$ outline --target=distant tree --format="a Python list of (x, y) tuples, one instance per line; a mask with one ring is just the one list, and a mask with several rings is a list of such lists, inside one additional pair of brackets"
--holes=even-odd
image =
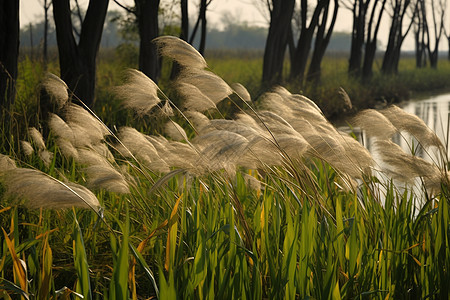
[(78, 44), (73, 34), (74, 28), (72, 23), (70, 5), (70, 0), (53, 1), (53, 13), (55, 22), (59, 55), (61, 77), (68, 85), (71, 90), (83, 101), (89, 106), (93, 105), (94, 100), (96, 69), (96, 60), (109, 1), (107, 0), (90, 0), (84, 19), (81, 24), (81, 27)]
[[(330, 1), (326, 4), (322, 12), (321, 20), (320, 21), (315, 38), (315, 43), (313, 52), (311, 60), (308, 71), (307, 78), (308, 81), (319, 81), (321, 76), (321, 63), (331, 38), (336, 21), (339, 7), (339, 0), (334, 0), (334, 5), (331, 20), (329, 20), (328, 15), (330, 5)], [(328, 29), (326, 28), (328, 24)]]
[(44, 14), (44, 26), (43, 45), (43, 64), (45, 69), (47, 68), (48, 60), (48, 38), (49, 24), (48, 11), (51, 5), (51, 1), (45, 0), (44, 0), (42, 6), (43, 4)]
[(291, 22), (295, 4), (295, 0), (272, 0), (267, 2), (268, 8), (270, 12), (270, 24), (264, 53), (262, 82), (277, 82), (281, 81), (284, 61), (284, 57), (288, 43), (289, 35), (291, 28)]
[(419, 0), (418, 7), (418, 12), (415, 17), (414, 22), (414, 32), (415, 48), (416, 68), (423, 68), (426, 64), (426, 55), (425, 26), (425, 22), (424, 15), (426, 14), (425, 5), (425, 0)]
[(353, 23), (352, 27), (350, 52), (348, 72), (352, 76), (361, 77), (365, 80), (371, 78), (373, 71), (372, 71), (377, 45), (377, 39), (382, 17), (385, 11), (385, 5), (387, 0), (350, 0), (346, 1), (342, 1), (343, 5), (351, 10)]
[(312, 11), (311, 17), (309, 17), (309, 6), (307, 0), (300, 0), (300, 13), (301, 17), (300, 32), (296, 46), (296, 47), (291, 58), (291, 70), (290, 75), (291, 79), (297, 79), (301, 82), (303, 82), (305, 71), (306, 69), (310, 51), (312, 46), (312, 41), (315, 33), (320, 24), (326, 24), (322, 17), (322, 22), (320, 22), (324, 11), (328, 6), (331, 0), (318, 0), (315, 6), (311, 7)]
[(199, 7), (199, 12), (198, 17), (193, 29), (189, 42), (192, 46), (199, 26), (201, 24), (200, 44), (198, 50), (203, 56), (206, 46), (207, 24), (206, 12), (208, 7), (212, 1), (213, 0), (200, 0)]
[[(431, 18), (432, 25), (429, 21), (430, 16), (427, 13), (425, 4), (423, 4), (423, 8), (421, 11), (423, 15), (425, 35), (426, 35), (426, 42), (425, 44), (429, 58), (431, 68), (437, 68), (438, 60), (439, 44), (443, 33), (444, 25), (444, 19), (447, 1), (443, 0), (430, 0)], [(430, 32), (430, 27), (434, 28), (431, 34)], [(419, 0), (420, 3), (425, 2), (425, 0)], [(433, 43), (432, 42), (432, 38), (434, 38)], [(434, 46), (432, 50), (432, 48), (432, 44)]]
[(14, 102), (15, 94), (15, 83), (17, 76), (18, 50), (19, 48), (19, 0), (0, 0), (0, 79), (0, 109), (6, 107)]
[[(405, 38), (413, 25), (414, 17), (417, 12), (418, 5), (418, 1), (406, 0), (391, 0), (391, 26), (390, 26), (388, 42), (384, 56), (381, 70), (385, 74), (393, 74), (398, 72), (398, 63), (399, 63), (401, 47)], [(411, 12), (412, 15), (409, 19), (406, 13)]]
[(117, 4), (126, 10), (129, 14), (134, 16), (134, 21), (136, 22), (139, 35), (139, 69), (150, 78), (157, 83), (160, 73), (160, 64), (158, 55), (156, 45), (152, 43), (153, 39), (159, 36), (159, 10), (160, 0), (134, 0), (135, 6), (133, 7), (128, 7), (122, 4), (120, 1), (114, 0)]

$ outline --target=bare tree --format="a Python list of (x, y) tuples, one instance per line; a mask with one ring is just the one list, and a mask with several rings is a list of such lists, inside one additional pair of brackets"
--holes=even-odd
[(19, 0), (0, 0), (0, 81), (0, 109), (8, 106), (14, 102), (15, 94), (15, 83), (17, 76), (18, 50), (19, 46)]
[(329, 5), (330, 0), (318, 0), (313, 10), (311, 18), (308, 17), (308, 0), (301, 0), (300, 4), (301, 24), (300, 29), (300, 33), (296, 47), (292, 57), (291, 58), (291, 71), (290, 75), (291, 79), (299, 79), (302, 83), (306, 68), (314, 34), (319, 25), (320, 19), (324, 9)]
[[(426, 41), (425, 45), (428, 53), (431, 68), (437, 68), (438, 58), (438, 54), (439, 44), (443, 33), (444, 25), (444, 19), (445, 11), (447, 4), (447, 0), (430, 0), (431, 15), (432, 21), (432, 26), (433, 30), (432, 34), (430, 33), (429, 16), (426, 10), (425, 4), (423, 4), (422, 14), (423, 14), (425, 37), (426, 35)], [(433, 50), (432, 47), (432, 37), (434, 37), (433, 42)], [(420, 2), (425, 2), (424, 0), (420, 0)]]
[[(417, 13), (418, 1), (406, 0), (391, 0), (390, 5), (392, 10), (391, 15), (391, 24), (389, 34), (388, 42), (384, 56), (381, 70), (385, 74), (393, 74), (398, 72), (398, 65), (400, 57), (400, 53), (401, 47), (406, 36), (410, 30), (414, 22), (415, 14)], [(408, 18), (406, 14), (411, 11), (412, 16)]]
[(284, 61), (284, 57), (288, 43), (289, 33), (291, 30), (291, 22), (295, 4), (295, 0), (273, 0), (267, 1), (267, 5), (270, 12), (270, 24), (264, 53), (262, 81), (266, 83), (269, 82), (277, 82), (281, 81)]
[(416, 68), (423, 68), (426, 64), (426, 57), (425, 53), (426, 49), (425, 32), (425, 21), (424, 17), (425, 11), (425, 0), (419, 0), (418, 7), (418, 11), (415, 16), (413, 28), (414, 32), (415, 48), (415, 52)]
[(380, 1), (375, 1), (372, 6), (370, 16), (368, 22), (368, 26), (366, 34), (366, 38), (364, 55), (362, 76), (363, 80), (367, 81), (372, 77), (373, 71), (373, 64), (375, 57), (377, 47), (377, 43), (379, 30), (381, 23), (382, 17), (385, 11), (385, 7), (387, 0)]
[(45, 0), (44, 0), (43, 5), (42, 3), (44, 10), (44, 20), (43, 47), (43, 64), (45, 69), (47, 68), (48, 60), (48, 32), (49, 22), (48, 15), (48, 11), (51, 5), (51, 1)]
[(160, 63), (157, 51), (156, 45), (152, 43), (153, 39), (159, 36), (159, 10), (160, 0), (134, 0), (135, 6), (131, 7), (126, 6), (117, 0), (113, 1), (125, 10), (125, 11), (133, 16), (138, 28), (139, 36), (139, 69), (150, 78), (157, 83), (160, 73)]
[(382, 18), (385, 11), (385, 5), (387, 0), (350, 0), (346, 1), (342, 1), (343, 5), (352, 12), (353, 25), (352, 26), (351, 43), (348, 72), (351, 76), (360, 77), (364, 80), (370, 79), (372, 75), (373, 63), (377, 47), (378, 34)]
[(189, 39), (189, 42), (192, 46), (196, 35), (196, 34), (201, 23), (201, 31), (200, 38), (199, 51), (203, 56), (205, 49), (206, 45), (207, 23), (206, 12), (208, 7), (212, 1), (213, 0), (200, 0), (199, 11), (198, 17), (193, 29), (191, 36)]
[(55, 22), (59, 55), (61, 77), (68, 85), (71, 90), (88, 105), (92, 106), (94, 102), (95, 83), (96, 71), (96, 60), (109, 1), (107, 0), (94, 0), (90, 1), (84, 18), (81, 25), (81, 29), (78, 44), (73, 34), (73, 26), (71, 18), (70, 0), (53, 1), (53, 13)]
[[(315, 38), (315, 44), (311, 60), (308, 71), (307, 78), (308, 81), (319, 81), (321, 76), (321, 63), (330, 40), (336, 22), (339, 5), (339, 0), (334, 0), (334, 4), (333, 13), (330, 22), (328, 18), (328, 13), (330, 5), (330, 2), (327, 3), (323, 10), (321, 18)], [(329, 21), (328, 30), (326, 28)]]

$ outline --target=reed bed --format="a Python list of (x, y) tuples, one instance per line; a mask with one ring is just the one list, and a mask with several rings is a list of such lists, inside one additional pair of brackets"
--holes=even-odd
[[(174, 60), (180, 65), (180, 72), (171, 84), (182, 101), (178, 107), (153, 81), (137, 70), (128, 70), (125, 83), (114, 88), (124, 107), (131, 110), (143, 124), (165, 129), (157, 134), (150, 134), (129, 126), (111, 129), (68, 90), (64, 82), (50, 74), (43, 84), (57, 113), (48, 115), (48, 136), (43, 137), (40, 129), (28, 128), (28, 136), (17, 147), (0, 156), (2, 242), (0, 246), (0, 295), (7, 299), (19, 296), (23, 298), (152, 299), (281, 299), (313, 298), (320, 299), (407, 299), (448, 297), (450, 259), (449, 238), (449, 180), (447, 148), (422, 121), (393, 106), (379, 111), (367, 109), (348, 121), (352, 128), (362, 128), (376, 145), (376, 158), (352, 135), (333, 127), (314, 102), (302, 95), (292, 94), (284, 88), (277, 87), (254, 100), (242, 84), (229, 84), (211, 71), (203, 57), (191, 46), (173, 37), (156, 38), (161, 54)], [(440, 154), (440, 161), (431, 161), (403, 150), (391, 141), (395, 133), (404, 136), (405, 131), (426, 151), (434, 147)], [(236, 105), (237, 113), (224, 119), (219, 108), (224, 100)], [(344, 93), (344, 105), (351, 106), (350, 98)]]

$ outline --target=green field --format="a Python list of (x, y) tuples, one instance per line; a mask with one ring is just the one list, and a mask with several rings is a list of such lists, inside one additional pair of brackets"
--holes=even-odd
[[(367, 112), (358, 119), (347, 119), (352, 126), (362, 127), (375, 139), (386, 166), (377, 163), (356, 139), (357, 134), (338, 131), (311, 101), (295, 94), (302, 92), (318, 104), (331, 118), (349, 108), (339, 91), (340, 86), (349, 94), (354, 110), (374, 105), (376, 100), (397, 101), (422, 88), (426, 78), (429, 89), (442, 89), (450, 75), (450, 63), (442, 61), (438, 70), (412, 70), (413, 60), (403, 60), (399, 76), (386, 78), (376, 75), (368, 87), (346, 76), (346, 59), (327, 58), (324, 62), (322, 85), (315, 88), (301, 87), (286, 81), (289, 92), (281, 87), (263, 95), (260, 83), (261, 59), (247, 56), (245, 61), (234, 57), (207, 59), (209, 67), (217, 76), (204, 69), (200, 57), (184, 48), (195, 62), (185, 66), (177, 80), (162, 79), (158, 87), (137, 71), (123, 72), (129, 62), (113, 64), (107, 59), (99, 61), (97, 99), (93, 112), (85, 111), (77, 99), (68, 104), (65, 84), (54, 77), (47, 77), (39, 64), (26, 59), (21, 62), (16, 104), (2, 117), (0, 168), (0, 227), (0, 296), (6, 299), (77, 299), (78, 294), (87, 299), (403, 299), (448, 298), (450, 276), (449, 185), (448, 158), (446, 154), (431, 163), (413, 155), (419, 147), (448, 152), (422, 122), (393, 108)], [(38, 94), (40, 81), (54, 95), (51, 109), (56, 113), (47, 122), (41, 119)], [(411, 152), (404, 152), (391, 143), (392, 134), (409, 131), (416, 139), (410, 141)], [(232, 82), (241, 82), (253, 97), (260, 96), (256, 103), (246, 101), (246, 93)], [(167, 56), (177, 60), (179, 53), (167, 51)], [(57, 67), (51, 64), (47, 70), (57, 73)]]

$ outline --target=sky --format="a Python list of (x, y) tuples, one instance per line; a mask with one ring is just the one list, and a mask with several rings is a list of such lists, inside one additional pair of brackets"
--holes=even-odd
[[(251, 25), (268, 27), (268, 14), (263, 14), (264, 8), (260, 9), (257, 8), (257, 3), (264, 3), (266, 0), (213, 0), (208, 8), (207, 14), (208, 22), (214, 26), (220, 28), (222, 19), (227, 15), (229, 19), (247, 23)], [(25, 26), (35, 21), (43, 16), (43, 10), (42, 6), (43, 0), (20, 0), (20, 18), (21, 26)], [(335, 26), (335, 31), (347, 32), (351, 32), (352, 26), (352, 17), (351, 13), (348, 9), (342, 8), (339, 10), (337, 22)], [(384, 21), (380, 30), (379, 38), (385, 46), (387, 42), (387, 33), (389, 30), (389, 21)], [(403, 49), (414, 50), (414, 42), (411, 32), (405, 41)], [(195, 11), (197, 7), (198, 0), (189, 0), (189, 6), (190, 14), (195, 16)], [(122, 10), (114, 1), (110, 0), (109, 10)], [(119, 0), (121, 3), (131, 5), (135, 2), (132, 0)], [(443, 50), (447, 49), (445, 38), (444, 38), (440, 48)], [(88, 0), (79, 0), (80, 5), (87, 6)], [(172, 1), (165, 0), (161, 0), (170, 3)], [(450, 5), (450, 1), (447, 3)]]
[[(207, 15), (209, 21), (214, 24), (220, 26), (221, 20), (225, 14), (229, 14), (237, 20), (244, 21), (251, 25), (264, 26), (268, 26), (268, 16), (264, 16), (260, 9), (257, 8), (257, 2), (261, 3), (266, 1), (264, 0), (213, 0), (208, 8)], [(20, 0), (20, 18), (21, 26), (25, 26), (33, 22), (43, 16), (43, 10), (42, 6), (43, 0)], [(344, 14), (344, 10), (341, 10), (341, 16), (338, 15), (339, 20), (335, 30), (351, 32), (351, 23), (347, 22), (349, 13)], [(189, 1), (189, 8), (193, 14), (198, 2), (198, 0), (193, 1)], [(111, 0), (109, 6), (109, 10), (123, 10)], [(132, 5), (134, 0), (120, 0), (121, 3)], [(80, 5), (88, 3), (88, 0), (79, 0)]]

